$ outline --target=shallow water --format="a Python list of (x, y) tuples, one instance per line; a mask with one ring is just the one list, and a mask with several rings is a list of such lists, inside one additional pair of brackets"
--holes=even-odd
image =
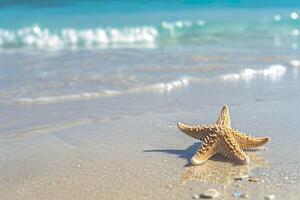
[(131, 1), (127, 2), (86, 1), (60, 2), (52, 1), (41, 3), (36, 2), (20, 3), (13, 1), (6, 1), (1, 3), (0, 21), (0, 94), (1, 102), (13, 104), (41, 104), (94, 99), (106, 97), (115, 98), (125, 94), (135, 94), (147, 92), (158, 93), (168, 93), (177, 89), (183, 89), (195, 84), (212, 81), (236, 81), (245, 80), (249, 81), (257, 77), (264, 77), (274, 82), (282, 77), (290, 69), (295, 70), (299, 65), (299, 29), (300, 19), (297, 12), (298, 2), (292, 1), (282, 6), (283, 2), (277, 2), (271, 6), (268, 2), (261, 3), (257, 1), (246, 3), (225, 2), (221, 3), (201, 1), (175, 2), (170, 8), (167, 3)]

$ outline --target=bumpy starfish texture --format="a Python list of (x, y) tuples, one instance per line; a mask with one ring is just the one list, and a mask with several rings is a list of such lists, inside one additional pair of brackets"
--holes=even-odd
[(180, 122), (179, 121), (177, 125), (180, 130), (186, 134), (194, 138), (199, 140), (203, 143), (201, 147), (197, 150), (196, 154), (192, 157), (191, 162), (193, 165), (197, 165), (203, 163), (211, 157), (215, 155), (220, 153), (229, 158), (234, 159), (244, 164), (250, 163), (249, 157), (242, 150), (252, 148), (259, 147), (267, 143), (271, 139), (268, 137), (261, 137), (257, 138), (248, 136), (241, 132), (231, 128), (230, 116), (228, 107), (226, 104), (222, 109), (217, 120), (216, 124), (206, 125), (191, 126)]

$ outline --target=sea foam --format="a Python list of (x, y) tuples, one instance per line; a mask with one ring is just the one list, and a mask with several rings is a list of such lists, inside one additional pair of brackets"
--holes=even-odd
[(31, 47), (44, 49), (47, 48), (55, 48), (78, 47), (104, 47), (108, 45), (113, 46), (111, 45), (146, 44), (153, 44), (158, 34), (158, 32), (155, 28), (150, 26), (121, 28), (122, 29), (112, 28), (102, 28), (88, 29), (78, 30), (70, 28), (57, 31), (51, 31), (47, 28), (42, 28), (36, 24), (35, 26), (23, 28), (15, 31), (8, 30), (4, 29), (0, 29), (0, 48), (19, 47)]
[(47, 96), (31, 98), (22, 98), (16, 99), (15, 98), (14, 103), (21, 104), (49, 104), (54, 103), (74, 101), (83, 100), (87, 100), (99, 98), (104, 97), (113, 97), (127, 94), (150, 93), (148, 92), (157, 93), (168, 93), (177, 89), (179, 89), (185, 87), (189, 84), (189, 77), (183, 77), (185, 78), (181, 78), (168, 82), (163, 82), (139, 87), (135, 87), (124, 90), (107, 90), (91, 92), (84, 92), (76, 94), (63, 95), (53, 96)]
[(245, 69), (240, 73), (227, 74), (223, 75), (220, 76), (221, 80), (230, 81), (246, 80), (250, 80), (256, 77), (260, 76), (265, 78), (269, 78), (273, 80), (276, 80), (283, 76), (286, 72), (286, 67), (285, 67), (281, 65), (271, 65), (271, 66), (265, 69), (251, 69), (249, 68)]
[[(232, 41), (244, 41), (245, 38), (252, 43), (257, 41), (256, 45), (265, 44), (275, 45), (279, 46), (284, 45), (292, 45), (297, 48), (296, 40), (300, 34), (298, 27), (290, 27), (290, 22), (283, 20), (276, 25), (276, 29), (274, 29), (274, 20), (270, 19), (261, 24), (260, 20), (242, 23), (238, 22), (233, 22), (227, 23), (225, 27), (223, 23), (212, 20), (195, 19), (193, 20), (161, 21), (151, 24), (137, 25), (117, 26), (113, 27), (109, 26), (105, 27), (101, 26), (82, 29), (74, 27), (66, 27), (60, 28), (56, 27), (44, 27), (37, 24), (32, 26), (16, 29), (0, 29), (0, 49), (13, 48), (22, 48), (47, 49), (84, 48), (152, 48), (174, 44), (194, 44), (202, 45), (208, 43), (216, 43), (231, 42), (226, 44), (232, 44)], [(286, 40), (284, 44), (279, 41)], [(288, 29), (290, 34), (286, 34)], [(256, 39), (261, 37), (261, 41)], [(274, 19), (278, 19), (277, 15)]]

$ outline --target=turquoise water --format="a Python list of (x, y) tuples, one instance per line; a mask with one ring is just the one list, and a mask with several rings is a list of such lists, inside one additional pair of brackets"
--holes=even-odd
[(187, 89), (196, 85), (201, 88), (203, 83), (220, 82), (240, 83), (250, 85), (259, 79), (266, 80), (271, 84), (280, 85), (286, 74), (298, 74), (293, 72), (300, 66), (299, 56), (300, 20), (300, 1), (226, 1), (135, 1), (25, 1), (0, 1), (0, 102), (18, 104), (32, 104), (66, 102), (99, 98), (116, 98), (123, 95), (133, 95), (147, 93), (169, 94), (174, 91)]
[(33, 49), (108, 48), (149, 48), (164, 47), (180, 45), (204, 46), (219, 45), (232, 45), (233, 40), (238, 47), (243, 46), (248, 47), (253, 45), (267, 47), (297, 48), (299, 44), (300, 26), (300, 5), (299, 1), (257, 1), (173, 1), (169, 2), (159, 1), (39, 1), (27, 1), (23, 3), (19, 1), (0, 1), (0, 49), (28, 48)]

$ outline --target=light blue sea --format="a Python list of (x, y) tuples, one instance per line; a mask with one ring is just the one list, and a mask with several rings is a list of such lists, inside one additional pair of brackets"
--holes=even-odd
[(300, 23), (300, 2), (296, 0), (292, 1), (215, 1), (211, 0), (201, 1), (86, 1), (81, 0), (73, 1), (11, 1), (1, 0), (0, 5), (0, 102), (12, 104), (43, 104), (87, 100), (106, 97), (115, 98), (119, 96), (146, 93), (155, 93), (164, 94), (196, 85), (200, 86), (204, 82), (251, 82), (258, 78), (263, 78), (274, 84), (289, 76), (297, 77), (294, 72), (300, 67), (299, 53)]

